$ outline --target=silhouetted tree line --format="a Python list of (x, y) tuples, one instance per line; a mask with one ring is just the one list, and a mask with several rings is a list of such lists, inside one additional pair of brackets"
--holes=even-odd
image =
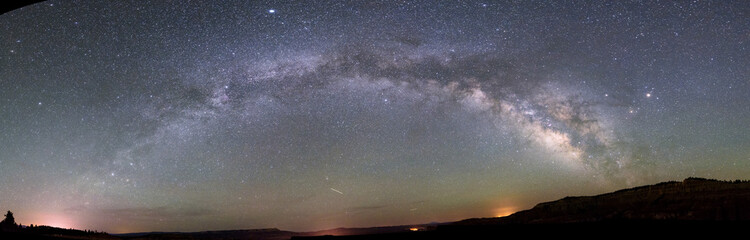
[(108, 234), (105, 232), (90, 230), (65, 229), (43, 225), (31, 225), (23, 229), (26, 231), (40, 234), (50, 234), (73, 235), (82, 235), (103, 234)]
[(0, 232), (12, 232), (25, 233), (45, 235), (55, 235), (78, 236), (101, 235), (108, 235), (106, 232), (89, 230), (65, 229), (61, 228), (43, 225), (37, 225), (31, 224), (28, 226), (24, 226), (16, 223), (12, 212), (8, 211), (5, 215), (5, 219), (0, 223)]
[(0, 222), (0, 231), (4, 231), (8, 232), (17, 231), (19, 228), (18, 224), (16, 224), (15, 219), (12, 212), (8, 211), (5, 215), (5, 219)]
[(709, 178), (692, 177), (688, 177), (688, 178), (684, 180), (691, 181), (691, 180), (696, 181), (710, 181), (719, 182), (738, 183), (749, 183), (750, 181), (750, 180), (741, 180), (727, 181)]

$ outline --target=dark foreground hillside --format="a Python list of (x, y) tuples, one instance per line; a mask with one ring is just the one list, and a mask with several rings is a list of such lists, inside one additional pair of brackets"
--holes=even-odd
[(668, 182), (622, 190), (602, 195), (583, 197), (568, 197), (552, 202), (541, 203), (529, 210), (521, 211), (506, 217), (469, 219), (439, 226), (434, 231), (363, 235), (359, 236), (331, 236), (313, 237), (317, 239), (498, 239), (506, 237), (574, 237), (578, 238), (643, 237), (649, 238), (658, 237), (706, 237), (713, 238), (738, 234), (743, 234), (750, 229), (750, 182), (744, 181), (729, 182), (696, 178), (688, 178), (681, 182)]
[(556, 224), (565, 223), (582, 223), (611, 221), (628, 222), (641, 221), (652, 222), (656, 221), (685, 222), (697, 221), (706, 222), (721, 222), (750, 221), (750, 181), (736, 181), (732, 182), (712, 180), (697, 178), (688, 178), (681, 182), (668, 182), (622, 190), (602, 195), (582, 197), (568, 197), (552, 202), (540, 203), (531, 209), (519, 212), (503, 218), (469, 219), (455, 223), (461, 225), (508, 224), (514, 223), (519, 224), (546, 223)]

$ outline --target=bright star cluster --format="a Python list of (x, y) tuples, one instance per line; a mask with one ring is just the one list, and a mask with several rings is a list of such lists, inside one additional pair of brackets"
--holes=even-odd
[(0, 210), (12, 210), (21, 224), (43, 224), (113, 232), (174, 231), (267, 228), (302, 231), (344, 227), (412, 224), (500, 216), (565, 196), (596, 194), (628, 187), (693, 176), (733, 180), (750, 178), (750, 57), (748, 36), (750, 5), (740, 1), (650, 2), (485, 1), (193, 1), (189, 2), (47, 1), (0, 14)]

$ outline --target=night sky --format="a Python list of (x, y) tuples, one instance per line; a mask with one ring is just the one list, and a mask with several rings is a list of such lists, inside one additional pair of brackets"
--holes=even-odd
[(270, 228), (299, 231), (345, 227), (414, 224), (506, 215), (539, 203), (574, 195), (593, 195), (624, 188), (695, 176), (725, 180), (750, 179), (750, 9), (747, 1), (352, 1), (47, 1), (0, 14), (0, 211), (13, 210), (17, 222), (113, 232), (170, 231)]

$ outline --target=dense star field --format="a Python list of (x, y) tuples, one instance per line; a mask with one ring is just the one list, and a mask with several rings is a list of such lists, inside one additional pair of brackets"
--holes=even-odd
[(344, 227), (425, 223), (504, 215), (568, 195), (588, 195), (639, 185), (694, 176), (731, 180), (750, 179), (750, 3), (744, 1), (269, 1), (47, 1), (0, 14), (0, 211), (13, 210), (17, 222), (117, 232), (277, 228), (299, 231)]

